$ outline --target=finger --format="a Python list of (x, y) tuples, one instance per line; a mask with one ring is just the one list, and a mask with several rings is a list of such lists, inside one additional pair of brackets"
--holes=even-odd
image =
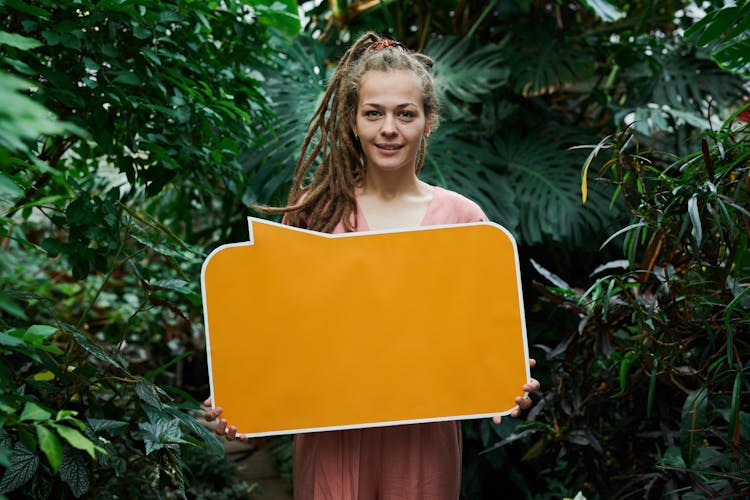
[(221, 436), (226, 434), (226, 430), (227, 422), (225, 419), (220, 419), (220, 420), (215, 430), (216, 434)]
[(540, 388), (540, 383), (538, 380), (531, 378), (522, 388), (524, 392), (530, 393), (538, 391)]
[(534, 368), (536, 365), (536, 360), (532, 358), (530, 359), (529, 360), (529, 366), (530, 368)]
[(520, 415), (521, 411), (518, 405), (511, 410), (510, 415), (512, 417), (517, 417)]
[(502, 416), (498, 415), (493, 417), (492, 418), (493, 422), (498, 425), (501, 424), (502, 418)]
[(527, 397), (518, 397), (514, 400), (518, 406), (516, 407), (519, 408), (519, 412), (520, 414), (520, 410), (525, 410), (531, 407), (532, 405), (532, 401)]
[(236, 439), (236, 434), (237, 430), (235, 426), (233, 424), (226, 433), (226, 438), (231, 441)]
[(217, 419), (221, 414), (223, 410), (222, 409), (221, 407), (216, 407), (215, 409), (207, 411), (204, 417), (206, 421), (210, 422)]
[(211, 397), (209, 397), (203, 402), (203, 406), (207, 407), (211, 407), (212, 406), (212, 402)]

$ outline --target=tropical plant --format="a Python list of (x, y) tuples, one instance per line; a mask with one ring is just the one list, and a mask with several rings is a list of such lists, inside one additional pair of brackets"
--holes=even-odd
[(0, 76), (3, 104), (0, 114), (0, 291), (0, 464), (3, 468), (0, 493), (29, 498), (186, 496), (189, 482), (205, 480), (205, 473), (186, 473), (183, 449), (194, 447), (204, 454), (223, 455), (223, 445), (191, 413), (199, 407), (195, 397), (207, 395), (205, 369), (195, 377), (188, 367), (205, 365), (200, 335), (200, 300), (196, 278), (205, 249), (227, 230), (224, 224), (242, 202), (216, 203), (247, 180), (237, 174), (238, 156), (265, 127), (271, 114), (253, 70), (268, 56), (263, 48), (273, 27), (293, 32), (299, 27), (294, 3), (248, 2), (16, 1), (0, 1)]

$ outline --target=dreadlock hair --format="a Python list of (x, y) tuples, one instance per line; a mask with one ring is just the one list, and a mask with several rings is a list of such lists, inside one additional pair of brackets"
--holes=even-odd
[[(355, 190), (364, 180), (366, 161), (362, 148), (354, 134), (350, 120), (355, 115), (359, 98), (360, 81), (367, 71), (413, 71), (421, 84), (424, 111), (433, 128), (438, 125), (438, 105), (431, 73), (433, 62), (428, 56), (410, 51), (399, 43), (370, 32), (361, 36), (345, 53), (327, 86), (326, 93), (311, 120), (296, 169), (286, 207), (258, 207), (268, 213), (285, 213), (287, 222), (293, 226), (329, 233), (342, 220), (347, 233), (356, 229), (356, 206)], [(424, 162), (426, 143), (423, 139), (418, 150), (415, 171), (419, 172)], [(304, 183), (316, 159), (320, 160), (309, 183)]]

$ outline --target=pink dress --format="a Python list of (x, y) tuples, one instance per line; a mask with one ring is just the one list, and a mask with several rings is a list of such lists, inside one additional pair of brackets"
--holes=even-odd
[[(454, 500), (460, 495), (461, 458), (462, 442), (459, 422), (453, 421), (300, 434), (295, 436), (293, 461), (294, 497), (298, 500)], [(437, 187), (420, 226), (484, 221), (488, 219), (478, 205), (457, 193)], [(357, 222), (357, 231), (368, 231), (367, 222), (359, 210)], [(339, 224), (332, 233), (344, 233), (343, 222)]]

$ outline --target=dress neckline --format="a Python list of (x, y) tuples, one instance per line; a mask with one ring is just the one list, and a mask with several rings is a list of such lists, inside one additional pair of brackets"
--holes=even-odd
[[(357, 232), (369, 231), (371, 230), (364, 215), (364, 213), (355, 197), (357, 209)], [(436, 185), (433, 190), (433, 195), (427, 206), (426, 210), (417, 226), (424, 226), (427, 219), (435, 203), (434, 202), (442, 188)]]

